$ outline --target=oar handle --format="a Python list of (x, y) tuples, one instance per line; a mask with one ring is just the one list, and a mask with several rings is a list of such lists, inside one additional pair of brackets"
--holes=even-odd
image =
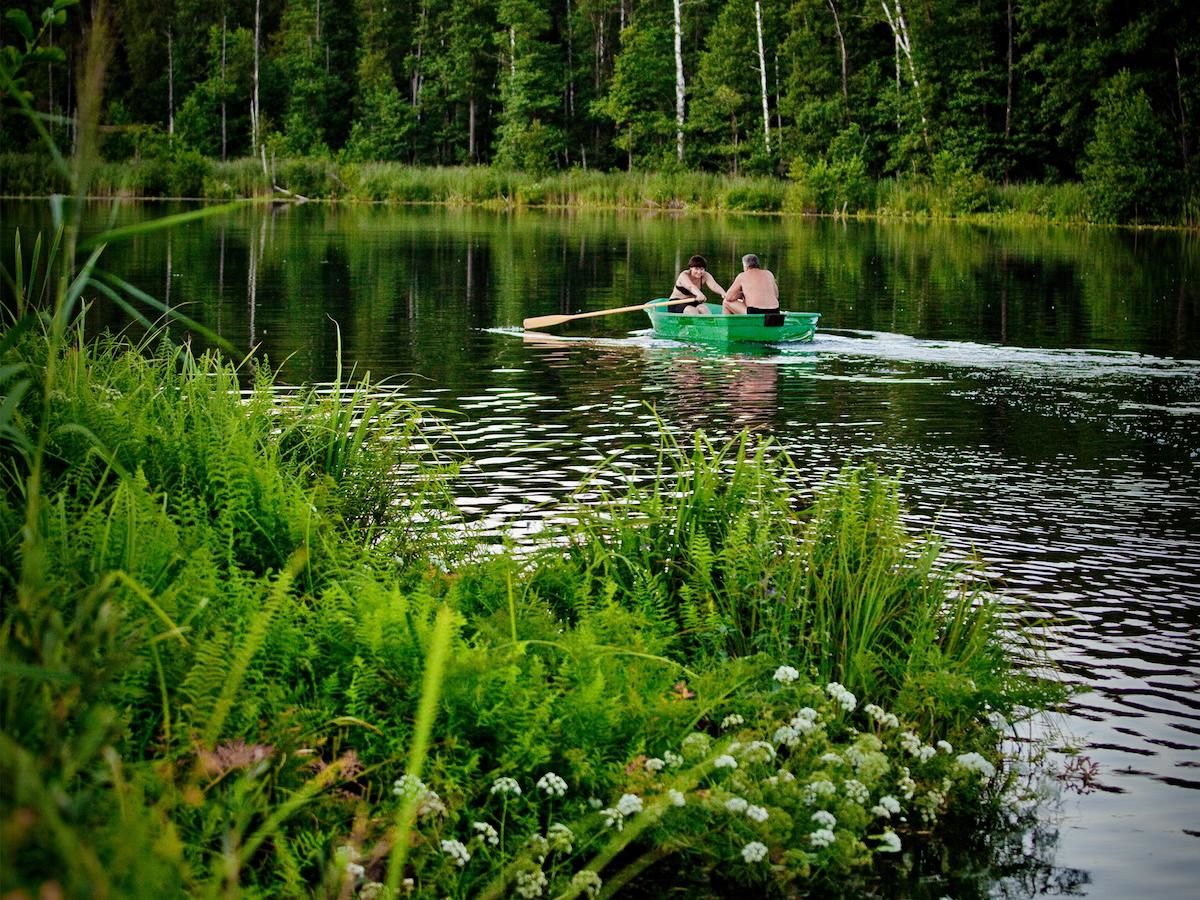
[(560, 314), (528, 318), (523, 320), (522, 327), (528, 330), (533, 330), (550, 327), (566, 322), (584, 318), (611, 315), (642, 310), (687, 301), (666, 299), (662, 299), (643, 304), (588, 312), (576, 314)]

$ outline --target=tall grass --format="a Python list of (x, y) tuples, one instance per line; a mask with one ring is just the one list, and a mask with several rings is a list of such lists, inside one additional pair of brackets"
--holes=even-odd
[[(983, 222), (1079, 224), (1094, 218), (1081, 183), (991, 183), (971, 173), (952, 173), (940, 178), (917, 176), (871, 180), (864, 175), (847, 184), (819, 165), (798, 181), (762, 176), (732, 176), (708, 172), (606, 172), (572, 169), (540, 176), (486, 167), (415, 167), (393, 162), (349, 163), (327, 158), (292, 158), (269, 161), (267, 173), (259, 159), (207, 160), (182, 152), (160, 158), (139, 158), (98, 164), (91, 176), (89, 194), (101, 197), (186, 197), (219, 200), (278, 197), (274, 188), (311, 200), (431, 204), (509, 208), (640, 209), (650, 211), (725, 211), (811, 215), (852, 215), (886, 218), (958, 219)], [(37, 154), (0, 153), (0, 196), (43, 196), (68, 189), (68, 180)], [(1195, 226), (1194, 201), (1186, 197), (1175, 225)]]

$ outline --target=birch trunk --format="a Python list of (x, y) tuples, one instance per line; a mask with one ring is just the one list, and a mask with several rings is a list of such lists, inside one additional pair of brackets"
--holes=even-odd
[(755, 0), (755, 6), (757, 37), (757, 45), (760, 73), (762, 108), (765, 147), (767, 154), (771, 153), (770, 136), (770, 128), (767, 87), (767, 74), (764, 49), (761, 4), (761, 0)]
[(475, 145), (476, 137), (476, 100), (474, 96), (471, 96), (468, 101), (468, 159), (474, 161), (476, 157)]
[(222, 161), (227, 160), (227, 132), (226, 87), (225, 83), (226, 73), (226, 48), (227, 26), (226, 15), (222, 16), (221, 73), (221, 153)]
[(677, 127), (676, 138), (677, 160), (682, 163), (684, 158), (685, 91), (685, 85), (682, 52), (681, 21), (681, 0), (674, 0), (674, 43), (676, 86), (676, 123)]
[[(260, 127), (261, 128), (259, 102), (259, 65), (261, 18), (261, 0), (256, 0), (255, 7), (253, 83), (251, 106), (252, 152), (259, 147)], [(264, 175), (268, 174), (264, 153), (263, 158)]]
[(848, 80), (848, 66), (846, 46), (844, 36), (840, 24), (839, 14), (834, 0), (827, 0), (834, 19), (835, 29), (839, 44), (841, 67), (841, 82), (844, 101), (847, 112), (849, 111)]
[(173, 135), (174, 131), (173, 88), (173, 28), (168, 24), (167, 34), (168, 42), (168, 134)]
[(927, 150), (931, 149), (928, 132), (928, 126), (918, 76), (913, 57), (911, 40), (901, 6), (900, 0), (892, 0), (895, 8), (895, 16), (889, 7), (888, 0), (880, 1), (894, 36), (896, 52), (897, 84), (899, 89), (900, 77), (900, 65), (899, 56), (902, 51), (906, 59), (918, 106), (921, 121), (923, 138)]

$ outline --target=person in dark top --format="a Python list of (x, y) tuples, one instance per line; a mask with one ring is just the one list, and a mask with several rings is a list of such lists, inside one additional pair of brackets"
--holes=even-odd
[(702, 288), (707, 287), (724, 299), (727, 293), (707, 270), (707, 261), (703, 256), (693, 255), (688, 262), (688, 268), (678, 274), (674, 287), (668, 299), (684, 301), (677, 304), (671, 304), (666, 307), (667, 311), (674, 313), (695, 314), (710, 314), (705, 304), (708, 300)]

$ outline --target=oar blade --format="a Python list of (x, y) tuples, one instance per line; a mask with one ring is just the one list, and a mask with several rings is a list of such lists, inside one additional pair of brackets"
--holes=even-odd
[(551, 327), (573, 318), (575, 316), (559, 314), (528, 318), (523, 320), (522, 327), (527, 330), (534, 330)]

